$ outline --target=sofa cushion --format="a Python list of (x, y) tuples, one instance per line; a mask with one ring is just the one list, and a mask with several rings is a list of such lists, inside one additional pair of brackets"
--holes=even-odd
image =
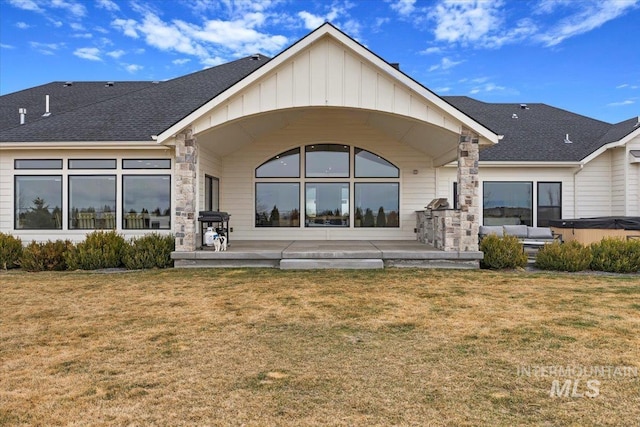
[(526, 236), (530, 239), (553, 239), (553, 234), (550, 228), (542, 227), (528, 227), (528, 236)]
[(505, 225), (503, 226), (504, 232), (504, 234), (507, 235), (515, 236), (519, 238), (527, 238), (528, 236), (527, 226), (525, 225)]
[(503, 235), (503, 227), (501, 226), (480, 226), (479, 233), (482, 236), (484, 236), (492, 234), (502, 237)]

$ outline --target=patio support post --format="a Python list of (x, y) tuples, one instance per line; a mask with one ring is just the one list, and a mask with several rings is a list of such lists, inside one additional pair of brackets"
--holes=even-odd
[(479, 151), (478, 136), (467, 129), (462, 130), (458, 147), (458, 167), (457, 171), (458, 193), (458, 204), (460, 215), (460, 228), (459, 251), (478, 251), (479, 215), (479, 180), (478, 169)]
[(197, 162), (198, 158), (197, 151), (197, 144), (195, 136), (193, 136), (192, 129), (189, 128), (176, 135), (175, 156), (176, 156), (175, 167), (175, 201), (176, 205), (175, 210), (175, 251), (180, 252), (196, 251), (196, 221), (195, 208), (196, 204)]

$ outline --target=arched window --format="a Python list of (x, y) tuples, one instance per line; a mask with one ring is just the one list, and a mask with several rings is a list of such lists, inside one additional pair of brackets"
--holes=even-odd
[(305, 145), (303, 157), (300, 148), (291, 149), (266, 161), (255, 170), (256, 181), (255, 190), (255, 227), (300, 227), (387, 228), (400, 226), (399, 215), (400, 173), (399, 168), (377, 154), (360, 148), (339, 144), (320, 143)]

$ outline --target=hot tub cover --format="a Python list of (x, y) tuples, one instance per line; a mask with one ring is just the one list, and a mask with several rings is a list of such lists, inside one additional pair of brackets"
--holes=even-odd
[(549, 222), (550, 227), (583, 229), (613, 229), (636, 230), (640, 230), (640, 217), (615, 217), (605, 217), (587, 218), (573, 219), (551, 220)]

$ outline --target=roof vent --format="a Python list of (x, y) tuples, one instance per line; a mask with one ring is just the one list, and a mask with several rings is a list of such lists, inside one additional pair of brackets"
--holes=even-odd
[(527, 104), (520, 104), (520, 109), (525, 110), (529, 110), (529, 108)]
[(390, 63), (391, 67), (395, 68), (396, 70), (400, 71), (400, 63)]
[(50, 99), (49, 95), (45, 95), (45, 113), (41, 116), (44, 117), (48, 117), (51, 115), (50, 108)]
[(20, 119), (20, 123), (21, 125), (25, 124), (25, 121), (27, 110), (26, 108), (19, 108), (18, 111), (19, 111)]
[(518, 115), (514, 113), (513, 115), (512, 113), (512, 119), (518, 119)]
[(112, 87), (114, 86), (114, 82), (106, 82), (105, 85), (105, 87)]
[(565, 144), (571, 144), (572, 142), (569, 138), (569, 134), (566, 134), (564, 141)]
[(69, 87), (73, 85), (73, 82), (69, 81), (65, 82), (63, 86), (65, 87)]
[(634, 129), (636, 127), (639, 127), (640, 125), (640, 116), (638, 116), (637, 121), (638, 122), (634, 125)]
[(250, 56), (251, 60), (260, 60), (260, 55), (258, 54), (254, 54)]

